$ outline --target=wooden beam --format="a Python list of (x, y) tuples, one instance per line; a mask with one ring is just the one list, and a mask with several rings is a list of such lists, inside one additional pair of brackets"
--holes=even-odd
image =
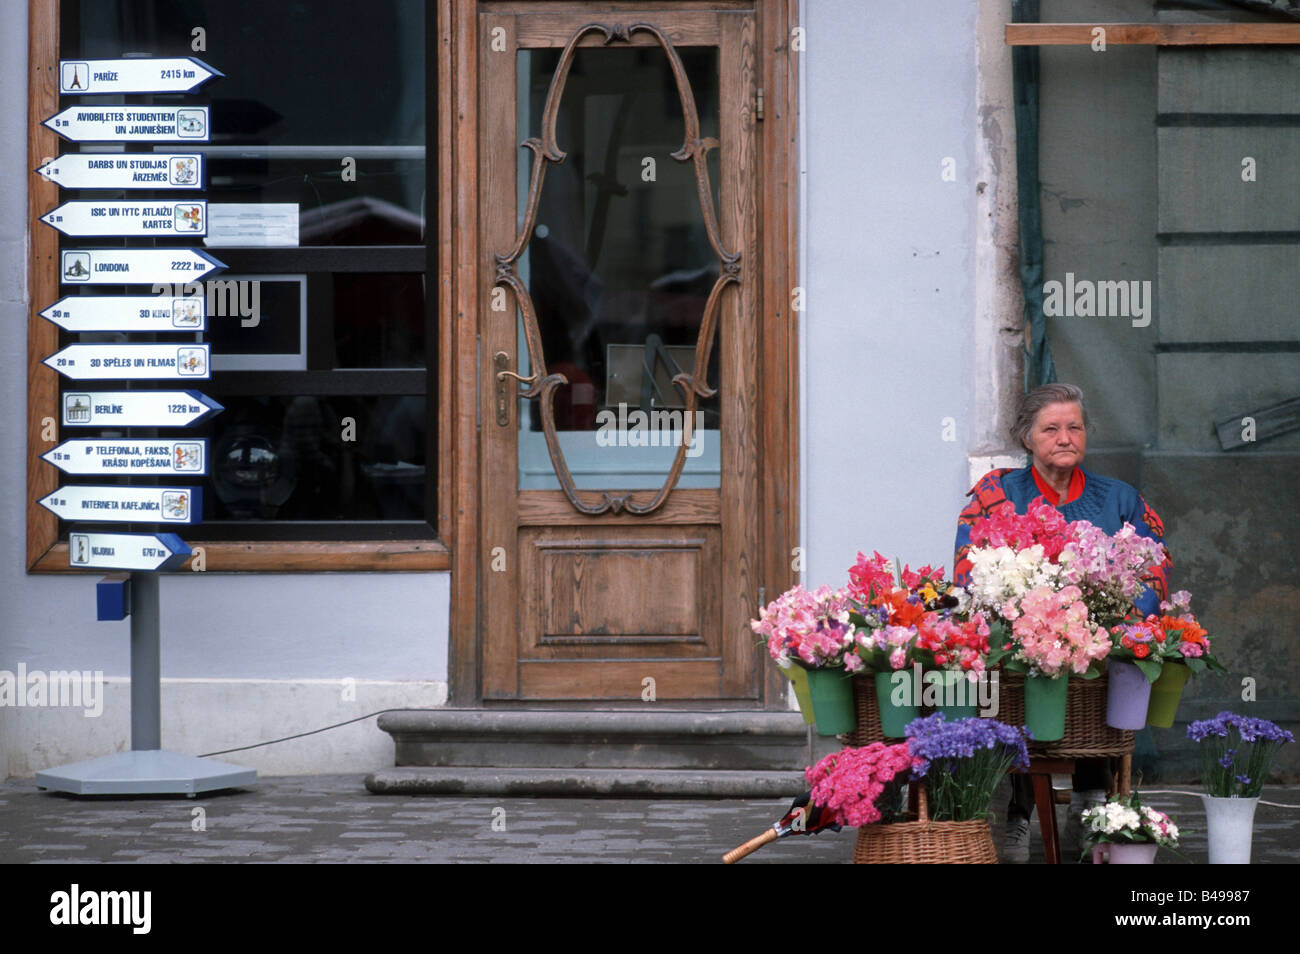
[[(60, 154), (59, 137), (41, 122), (58, 111), (58, 0), (33, 0), (29, 7), (28, 165), (29, 293), (27, 368), (27, 537), (26, 556), (28, 569), (33, 568), (58, 540), (58, 517), (37, 502), (58, 487), (58, 470), (39, 456), (58, 444), (57, 427), (46, 429), (46, 419), (58, 422), (59, 375), (43, 363), (44, 358), (57, 350), (58, 330), (54, 323), (41, 319), (38, 313), (58, 298), (58, 232), (39, 223), (39, 217), (58, 205), (58, 186), (34, 171), (48, 158)], [(56, 440), (49, 441), (43, 436), (53, 431)]]
[[(798, 58), (803, 54), (791, 48), (790, 40), (799, 24), (799, 4), (791, 0), (765, 0), (761, 7), (762, 56), (758, 65), (767, 103), (766, 118), (757, 125), (760, 139), (760, 182), (763, 196), (761, 260), (763, 264), (760, 315), (760, 453), (764, 463), (761, 476), (762, 552), (759, 583), (765, 588), (766, 599), (772, 600), (799, 580), (792, 558), (794, 548), (799, 545), (798, 314), (791, 306), (793, 289), (802, 283), (798, 271)], [(785, 709), (788, 683), (762, 652), (763, 698), (767, 708)]]
[[(433, 540), (407, 541), (328, 541), (324, 542), (250, 541), (193, 542), (190, 546), (203, 551), (204, 569), (196, 572), (362, 572), (387, 571), (422, 572), (450, 570), (451, 554), (443, 543)], [(33, 571), (51, 573), (86, 573), (70, 566), (67, 542), (55, 543), (32, 567)], [(181, 571), (192, 570), (188, 561)]]
[(1206, 46), (1213, 45), (1255, 45), (1300, 44), (1300, 23), (1008, 23), (1005, 29), (1005, 43), (1010, 46), (1091, 45), (1094, 41), (1094, 29), (1103, 28), (1106, 45)]
[(474, 707), (481, 703), (478, 596), (480, 547), (479, 531), (478, 336), (480, 276), (478, 268), (479, 231), (478, 212), (478, 37), (476, 4), (438, 0), (439, 133), (438, 188), (445, 212), (441, 213), (440, 258), (445, 311), (442, 317), (440, 388), (445, 387), (446, 431), (451, 442), (449, 491), (442, 499), (447, 501), (451, 552), (451, 599), (448, 672), (449, 705)]

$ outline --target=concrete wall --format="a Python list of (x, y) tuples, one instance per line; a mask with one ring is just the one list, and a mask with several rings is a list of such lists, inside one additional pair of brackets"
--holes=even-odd
[[(1009, 60), (1000, 39), (1010, 4), (927, 2), (865, 5), (847, 0), (806, 0), (802, 16), (808, 40), (803, 63), (803, 278), (809, 306), (803, 316), (803, 513), (808, 585), (842, 585), (858, 550), (876, 551), (917, 564), (932, 561), (951, 567), (955, 522), (971, 482), (969, 456), (1005, 452), (1006, 395), (1018, 386), (1019, 294), (1015, 276), (1014, 117), (1011, 109)], [(955, 171), (954, 181), (944, 181), (945, 159)]]
[[(162, 588), (163, 745), (194, 755), (277, 738), (390, 707), (440, 705), (446, 700), (449, 577), (448, 573), (285, 575), (197, 574), (165, 577)], [(0, 304), (0, 472), (0, 669), (103, 671), (107, 682), (103, 716), (87, 720), (79, 709), (0, 707), (0, 775), (28, 775), (38, 769), (129, 748), (128, 623), (95, 623), (94, 576), (32, 576), (25, 573), (27, 244), (27, 5), (0, 3)], [(244, 753), (232, 758), (268, 773), (362, 771), (393, 765), (392, 742), (370, 719), (347, 728)]]

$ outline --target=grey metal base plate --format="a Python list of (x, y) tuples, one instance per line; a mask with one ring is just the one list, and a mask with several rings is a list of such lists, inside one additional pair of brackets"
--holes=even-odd
[(42, 789), (85, 795), (195, 794), (256, 784), (257, 771), (231, 764), (162, 750), (133, 750), (83, 761), (36, 773), (35, 784)]

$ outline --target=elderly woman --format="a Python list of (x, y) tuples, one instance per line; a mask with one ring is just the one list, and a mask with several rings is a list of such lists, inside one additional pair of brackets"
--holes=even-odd
[[(1112, 534), (1129, 522), (1138, 534), (1163, 542), (1163, 526), (1159, 518), (1133, 487), (1119, 480), (1086, 472), (1081, 465), (1085, 455), (1089, 420), (1082, 390), (1071, 384), (1049, 384), (1033, 389), (1022, 397), (1011, 435), (1032, 457), (1028, 467), (989, 471), (969, 493), (972, 499), (958, 518), (954, 579), (959, 584), (968, 584), (971, 565), (967, 557), (973, 523), (1006, 507), (1022, 515), (1039, 496), (1056, 507), (1068, 521), (1085, 520)], [(1029, 826), (1033, 807), (1032, 789), (1026, 775), (1014, 775), (1011, 780), (1013, 793), (1008, 812), (1004, 857), (1008, 862), (1028, 861)], [(1067, 836), (1077, 829), (1078, 817), (1083, 808), (1103, 801), (1111, 774), (1106, 759), (1078, 760)], [(1169, 556), (1143, 580), (1147, 585), (1133, 603), (1144, 615), (1158, 611), (1159, 602), (1168, 596)]]

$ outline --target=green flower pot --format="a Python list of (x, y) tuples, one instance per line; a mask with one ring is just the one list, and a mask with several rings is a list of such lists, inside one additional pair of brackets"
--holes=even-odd
[(794, 663), (789, 669), (778, 666), (779, 671), (790, 681), (804, 722), (811, 725), (815, 722), (812, 699), (810, 693), (808, 677), (808, 670)]
[(1151, 727), (1168, 728), (1172, 727), (1183, 689), (1191, 674), (1186, 664), (1167, 662), (1161, 666), (1161, 674), (1151, 686), (1150, 702), (1148, 707), (1146, 724)]
[(904, 738), (906, 725), (919, 716), (919, 708), (911, 698), (913, 690), (910, 674), (905, 670), (900, 672), (906, 679), (902, 696), (914, 704), (895, 704), (894, 699), (893, 682), (894, 672), (882, 672), (874, 674), (874, 682), (879, 718), (883, 736), (891, 738)]
[(1025, 720), (1034, 741), (1056, 741), (1064, 739), (1069, 677), (1050, 678), (1030, 674), (1025, 681)]
[(832, 736), (852, 731), (856, 726), (856, 715), (853, 698), (851, 677), (844, 669), (809, 669), (807, 674), (817, 733), (824, 736)]
[[(967, 704), (947, 704), (944, 700), (953, 699), (975, 700), (977, 689), (975, 685), (969, 682), (966, 672), (951, 670), (941, 670), (942, 682), (939, 687), (941, 694), (941, 704), (934, 707), (935, 711), (944, 713), (944, 721), (950, 723), (961, 719), (976, 718), (978, 714), (978, 704), (974, 702)], [(966, 683), (963, 687), (960, 683)]]

